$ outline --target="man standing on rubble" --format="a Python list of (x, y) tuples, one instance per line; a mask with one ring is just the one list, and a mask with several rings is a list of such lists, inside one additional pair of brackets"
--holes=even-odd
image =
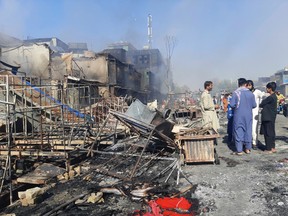
[(243, 155), (243, 144), (245, 148), (244, 152), (248, 154), (251, 152), (252, 144), (252, 109), (256, 107), (256, 103), (255, 98), (253, 94), (247, 87), (247, 80), (243, 78), (238, 78), (238, 84), (239, 88), (234, 91), (231, 99), (230, 104), (234, 111), (233, 126), (233, 132), (236, 150), (233, 154), (239, 155)]
[(252, 147), (255, 151), (257, 149), (258, 131), (259, 113), (259, 105), (261, 102), (265, 94), (265, 93), (259, 90), (254, 88), (254, 84), (252, 80), (247, 80), (247, 87), (253, 94), (255, 98), (256, 103), (256, 107), (252, 110), (253, 117), (252, 118)]
[(219, 109), (219, 105), (218, 104), (214, 104), (210, 92), (212, 91), (213, 87), (213, 82), (211, 81), (205, 81), (204, 86), (204, 90), (201, 95), (200, 104), (202, 115), (202, 121), (203, 127), (212, 127), (217, 133), (217, 131), (220, 127), (219, 122), (216, 111), (216, 109)]

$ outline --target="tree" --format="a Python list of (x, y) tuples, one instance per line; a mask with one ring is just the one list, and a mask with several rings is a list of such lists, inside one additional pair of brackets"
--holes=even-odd
[(171, 67), (171, 61), (175, 46), (176, 46), (177, 41), (175, 37), (173, 36), (166, 36), (165, 39), (166, 57), (166, 78), (165, 83), (167, 87), (169, 94), (172, 91), (173, 79)]

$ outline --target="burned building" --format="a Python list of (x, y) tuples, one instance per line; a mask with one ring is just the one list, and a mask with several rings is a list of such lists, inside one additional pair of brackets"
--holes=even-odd
[(128, 52), (127, 53), (127, 61), (132, 64), (135, 65), (136, 70), (140, 72), (143, 76), (142, 85), (143, 85), (151, 91), (150, 98), (150, 99), (154, 99), (156, 98), (160, 99), (165, 91), (163, 91), (165, 83), (165, 77), (163, 73), (164, 69), (164, 65), (161, 53), (158, 49), (144, 49), (142, 50), (132, 50)]
[(69, 48), (67, 44), (61, 40), (55, 37), (51, 37), (47, 38), (42, 38), (28, 39), (23, 41), (25, 46), (33, 44), (40, 45), (46, 44), (47, 45), (55, 52), (59, 52), (61, 53), (68, 52), (68, 48)]
[(116, 58), (120, 61), (124, 63), (128, 62), (127, 61), (127, 59), (126, 54), (127, 56), (127, 51), (125, 49), (121, 48), (112, 48), (110, 49), (106, 49), (101, 52), (106, 53), (108, 53), (115, 57)]
[(141, 83), (142, 89), (148, 93), (148, 100), (152, 100), (156, 98), (161, 98), (164, 89), (163, 85), (165, 85), (165, 80), (163, 83), (163, 78), (164, 64), (162, 56), (158, 49), (145, 49), (137, 50), (134, 46), (127, 42), (122, 42), (118, 43), (111, 44), (102, 52), (109, 53), (121, 61), (133, 65), (136, 70), (142, 75)]
[(47, 79), (62, 80), (66, 72), (66, 68), (65, 64), (62, 59), (61, 54), (68, 51), (68, 45), (62, 41), (56, 38), (39, 38), (41, 39), (24, 40), (22, 45), (18, 46), (13, 49), (5, 48), (2, 49), (2, 53), (1, 60), (9, 64), (16, 65), (19, 67), (19, 71), (25, 72), (27, 75), (40, 77), (43, 79)]
[(123, 49), (127, 51), (128, 52), (133, 50), (137, 50), (131, 43), (127, 42), (115, 42), (117, 43), (112, 43), (108, 45), (108, 49)]
[(87, 43), (68, 43), (68, 51), (73, 53), (73, 57), (80, 57), (84, 56), (86, 51), (88, 51)]
[[(2, 53), (1, 60), (16, 67), (16, 66), (28, 76), (34, 76), (40, 78), (46, 82), (61, 83), (77, 81), (80, 86), (79, 80), (88, 82), (90, 86), (93, 85), (93, 91), (97, 92), (92, 96), (130, 96), (138, 98), (145, 103), (149, 100), (153, 100), (159, 97), (163, 81), (160, 83), (161, 69), (163, 65), (162, 58), (159, 50), (155, 49), (145, 50), (137, 50), (134, 46), (129, 43), (118, 43), (112, 44), (104, 51), (96, 54), (92, 51), (88, 51), (86, 43), (66, 43), (55, 37), (43, 38), (25, 40), (22, 44), (12, 50), (5, 48), (2, 49)], [(65, 77), (74, 77), (71, 79), (65, 79)]]
[(285, 67), (284, 69), (277, 71), (274, 75), (275, 80), (277, 85), (277, 89), (286, 97), (288, 96), (288, 68)]
[(104, 97), (115, 96), (123, 96), (127, 95), (139, 98), (145, 102), (148, 95), (141, 89), (141, 83), (142, 75), (135, 70), (134, 66), (120, 61), (109, 53), (98, 53), (93, 57), (89, 57), (75, 58), (74, 60), (75, 64), (72, 64), (72, 70), (76, 70), (81, 68), (85, 74), (85, 79), (99, 83), (99, 94)]

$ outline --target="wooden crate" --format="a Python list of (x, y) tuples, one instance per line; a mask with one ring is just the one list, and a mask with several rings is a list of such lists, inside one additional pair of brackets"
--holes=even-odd
[(198, 135), (190, 136), (186, 134), (187, 135), (182, 135), (178, 136), (178, 140), (180, 144), (184, 154), (184, 161), (185, 163), (206, 162), (215, 162), (215, 152), (214, 147), (216, 139), (219, 137), (219, 134), (215, 133), (217, 134), (207, 135)]

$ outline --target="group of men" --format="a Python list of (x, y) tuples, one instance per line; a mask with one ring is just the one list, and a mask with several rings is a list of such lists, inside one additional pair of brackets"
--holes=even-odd
[[(262, 111), (262, 121), (260, 133), (264, 135), (267, 152), (276, 152), (275, 147), (275, 122), (277, 111), (277, 98), (275, 94), (276, 84), (275, 82), (267, 83), (266, 89), (269, 96), (263, 100), (265, 93), (259, 90), (254, 88), (254, 84), (252, 80), (247, 80), (243, 78), (238, 78), (238, 88), (233, 93), (229, 101), (229, 106), (233, 112), (233, 118), (229, 118), (228, 127), (230, 125), (232, 129), (230, 130), (232, 134), (228, 134), (228, 136), (235, 145), (236, 151), (232, 153), (236, 155), (241, 155), (245, 153), (249, 154), (252, 148), (257, 149), (257, 128), (259, 117), (259, 107), (263, 108)], [(210, 93), (213, 88), (213, 82), (207, 80), (204, 84), (204, 90), (201, 96), (200, 105), (203, 117), (203, 127), (212, 127), (216, 132), (220, 126), (216, 111), (220, 105), (213, 103)]]

